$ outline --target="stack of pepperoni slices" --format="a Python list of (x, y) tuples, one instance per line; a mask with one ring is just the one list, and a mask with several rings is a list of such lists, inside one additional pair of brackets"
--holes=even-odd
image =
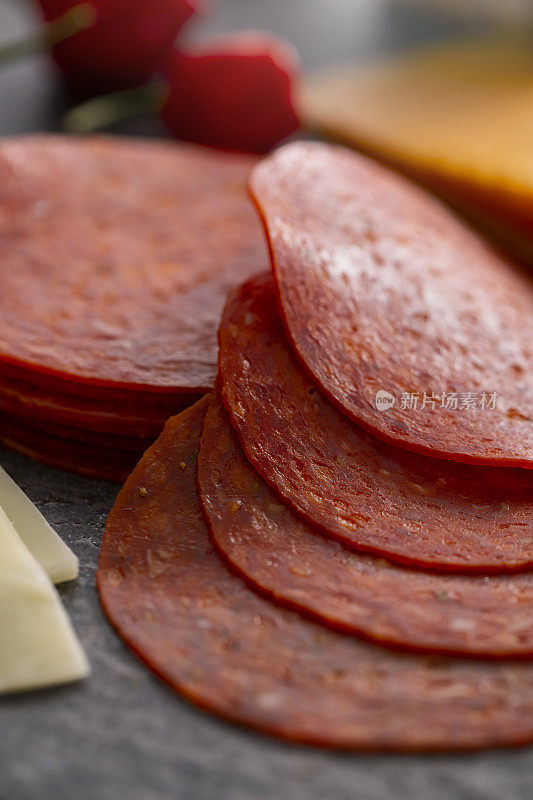
[(54, 465), (97, 477), (122, 480), (161, 430), (166, 419), (192, 403), (212, 387), (216, 371), (216, 331), (226, 292), (260, 264), (268, 265), (260, 225), (246, 196), (245, 184), (254, 160), (248, 157), (216, 153), (172, 143), (104, 137), (29, 136), (2, 140), (0, 147), (0, 238), (2, 287), (0, 294), (0, 442)]

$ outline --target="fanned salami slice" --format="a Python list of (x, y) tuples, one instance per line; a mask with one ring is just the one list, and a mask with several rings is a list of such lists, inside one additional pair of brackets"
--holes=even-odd
[(533, 286), (531, 280), (503, 258), (435, 199), (388, 169), (343, 148), (310, 142), (286, 145), (258, 165), (253, 172), (250, 186), (267, 231), (282, 315), (296, 353), (319, 386), (348, 416), (386, 441), (428, 455), (461, 461), (533, 468)]
[(269, 274), (252, 279), (231, 294), (224, 312), (219, 333), (220, 349), (219, 362), (223, 399), (246, 454), (259, 473), (294, 510), (332, 536), (358, 551), (367, 551), (413, 567), (466, 572), (500, 572), (530, 568), (533, 564), (533, 473), (528, 470), (473, 466), (427, 457), (388, 445), (353, 423), (317, 391), (299, 365), (285, 338)]
[(205, 420), (198, 464), (200, 497), (217, 550), (242, 577), (256, 589), (280, 604), (297, 609), (336, 629), (360, 634), (380, 642), (402, 648), (490, 657), (528, 656), (533, 654), (533, 575), (503, 576), (453, 576), (432, 574), (398, 567), (386, 561), (350, 552), (336, 542), (323, 536), (283, 505), (246, 459), (219, 398), (215, 397), (211, 403)]
[(245, 182), (254, 160), (248, 157), (213, 152), (174, 143), (102, 137), (33, 136), (3, 140), (0, 146), (0, 276), (0, 363), (22, 365), (30, 372), (108, 387), (132, 387), (165, 390), (200, 391), (212, 385), (216, 372), (216, 328), (228, 288), (268, 261), (260, 226), (245, 193)]
[(396, 653), (326, 629), (255, 595), (242, 581), (228, 572), (213, 550), (201, 512), (196, 487), (196, 461), (206, 402), (202, 402), (168, 423), (162, 436), (144, 457), (122, 489), (107, 522), (98, 575), (98, 585), (104, 609), (121, 636), (148, 665), (183, 696), (202, 707), (265, 732), (308, 743), (367, 750), (422, 750), (474, 748), (530, 742), (533, 738), (533, 668), (527, 663), (488, 662)]

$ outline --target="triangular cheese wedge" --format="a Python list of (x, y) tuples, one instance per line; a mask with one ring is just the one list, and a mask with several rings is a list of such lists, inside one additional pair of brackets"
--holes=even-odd
[(0, 508), (0, 692), (11, 692), (44, 687), (78, 680), (87, 676), (89, 672), (89, 665), (66, 612), (55, 589), (48, 576), (21, 540), (4, 512)]
[(70, 549), (52, 528), (36, 507), (7, 473), (0, 466), (0, 506), (12, 523), (21, 539), (55, 584), (76, 579), (79, 572), (78, 559)]

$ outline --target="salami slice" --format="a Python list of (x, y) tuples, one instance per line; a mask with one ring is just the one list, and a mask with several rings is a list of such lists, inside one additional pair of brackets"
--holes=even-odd
[[(157, 438), (157, 434), (152, 436), (132, 436), (116, 433), (98, 432), (63, 424), (56, 421), (29, 419), (23, 414), (16, 411), (14, 413), (2, 411), (2, 423), (6, 425), (21, 426), (36, 429), (48, 436), (69, 441), (73, 440), (82, 443), (87, 443), (104, 450), (108, 449), (120, 452), (125, 451), (138, 451), (142, 447), (142, 453)], [(2, 403), (0, 399), (0, 409), (2, 409)], [(164, 422), (159, 431), (163, 428)]]
[(348, 416), (384, 440), (427, 455), (468, 462), (533, 468), (533, 287), (530, 281), (436, 200), (392, 171), (346, 149), (319, 143), (300, 142), (281, 148), (254, 169), (250, 186), (267, 230), (281, 311), (295, 351), (318, 385)]
[(353, 423), (317, 391), (296, 360), (283, 333), (269, 274), (251, 280), (231, 294), (224, 312), (219, 333), (220, 348), (219, 365), (224, 401), (248, 458), (260, 474), (292, 508), (334, 538), (359, 551), (367, 551), (413, 567), (466, 572), (499, 572), (530, 568), (533, 564), (533, 473), (528, 470), (473, 466), (427, 457), (388, 445)]
[(37, 425), (33, 426), (19, 421), (2, 414), (0, 418), (0, 444), (47, 465), (79, 474), (88, 477), (122, 483), (140, 458), (148, 444), (140, 439), (138, 444), (130, 443), (127, 449), (118, 450), (114, 440), (98, 440), (93, 442), (75, 438), (75, 430), (70, 437), (67, 431), (61, 430), (62, 436), (52, 435), (49, 431), (45, 431)]
[(283, 505), (245, 458), (219, 397), (211, 402), (205, 421), (198, 463), (198, 475), (201, 502), (217, 549), (235, 571), (256, 589), (277, 602), (307, 614), (331, 627), (401, 648), (486, 657), (532, 656), (533, 652), (533, 577), (532, 573), (515, 576), (457, 576), (439, 575), (398, 567), (386, 561), (350, 552), (336, 542), (323, 536)]
[(128, 387), (199, 392), (212, 385), (216, 371), (216, 328), (227, 289), (261, 265), (268, 265), (263, 235), (245, 192), (245, 182), (254, 160), (248, 157), (224, 154), (171, 143), (105, 137), (93, 138), (36, 136), (3, 140), (0, 146), (0, 248), (2, 253), (0, 307), (0, 363), (23, 365), (30, 371), (108, 387)]
[(168, 423), (163, 434), (143, 458), (122, 489), (107, 522), (98, 574), (98, 587), (107, 616), (127, 643), (154, 671), (190, 701), (233, 720), (288, 739), (330, 746), (370, 750), (460, 749), (527, 742), (533, 740), (533, 668), (528, 663), (488, 662), (397, 653), (326, 629), (257, 596), (225, 568), (213, 550), (201, 512), (196, 487), (196, 461), (206, 402), (202, 402)]
[(138, 399), (132, 391), (127, 396), (110, 399), (76, 396), (51, 390), (47, 391), (38, 386), (25, 382), (15, 384), (12, 380), (5, 383), (0, 383), (0, 410), (5, 413), (32, 421), (38, 420), (42, 426), (71, 426), (80, 431), (136, 437), (150, 437), (154, 440), (162, 429), (167, 418), (198, 400), (198, 395), (182, 394), (164, 394), (153, 401), (144, 394)]

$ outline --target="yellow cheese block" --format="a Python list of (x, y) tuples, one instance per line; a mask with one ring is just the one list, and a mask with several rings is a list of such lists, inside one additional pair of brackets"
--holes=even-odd
[(0, 506), (4, 511), (22, 540), (35, 558), (41, 565), (54, 583), (59, 583), (77, 578), (79, 569), (77, 557), (52, 528), (36, 507), (6, 472), (0, 466)]
[(366, 66), (345, 65), (311, 76), (304, 87), (300, 98), (301, 116), (308, 127), (373, 155), (415, 178), (470, 215), (526, 257), (533, 256), (533, 45), (529, 39), (513, 38), (452, 42)]
[(40, 688), (81, 679), (88, 674), (89, 668), (85, 655), (55, 589), (48, 576), (23, 543), (5, 513), (0, 508), (0, 693)]

